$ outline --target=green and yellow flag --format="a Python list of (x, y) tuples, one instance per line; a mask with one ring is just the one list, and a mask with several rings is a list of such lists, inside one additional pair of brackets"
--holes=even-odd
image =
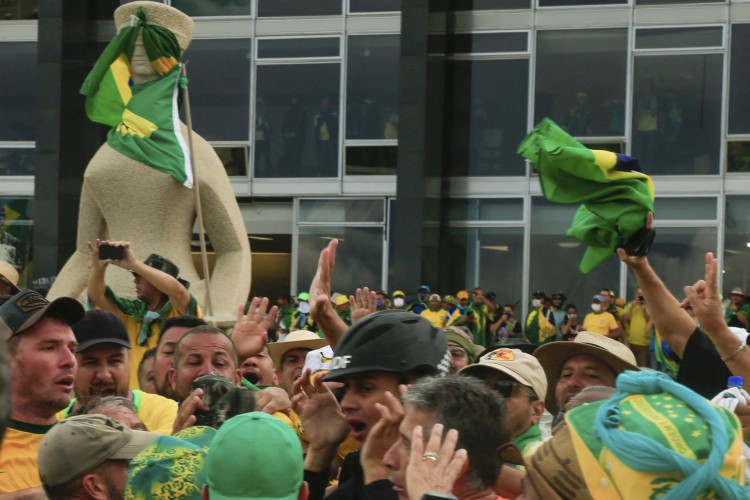
[[(187, 187), (192, 187), (193, 182), (190, 156), (186, 141), (181, 132), (179, 114), (182, 87), (186, 84), (180, 77), (180, 46), (174, 34), (166, 28), (147, 22), (145, 11), (141, 6), (131, 21), (131, 25), (123, 28), (107, 46), (82, 86), (81, 93), (86, 96), (86, 113), (91, 120), (112, 127), (106, 141), (112, 148), (129, 157), (170, 175), (176, 180)], [(131, 62), (138, 37), (140, 36), (151, 66), (160, 78), (135, 86), (131, 79), (132, 71)]]
[(591, 150), (569, 135), (551, 120), (545, 117), (520, 144), (517, 152), (531, 161), (534, 170), (538, 173), (543, 194), (549, 201), (567, 204), (581, 204), (567, 233), (588, 246), (580, 265), (581, 273), (587, 273), (610, 257), (617, 247), (628, 241), (644, 226), (648, 212), (654, 212), (654, 190), (651, 178), (642, 173), (637, 159), (624, 155), (601, 150)]

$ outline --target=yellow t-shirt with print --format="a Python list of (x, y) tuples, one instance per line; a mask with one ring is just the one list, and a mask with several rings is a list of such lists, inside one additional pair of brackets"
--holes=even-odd
[(425, 318), (436, 328), (441, 328), (445, 327), (448, 320), (448, 315), (447, 311), (443, 309), (439, 309), (438, 311), (433, 311), (426, 309), (420, 312), (420, 316)]
[(618, 328), (617, 322), (611, 313), (605, 311), (598, 313), (590, 313), (586, 315), (582, 326), (584, 331), (594, 333), (605, 336), (609, 334), (612, 331)]
[(5, 435), (0, 452), (0, 494), (10, 493), (20, 490), (41, 486), (37, 463), (41, 442), (45, 434), (53, 426), (34, 425), (10, 420)]

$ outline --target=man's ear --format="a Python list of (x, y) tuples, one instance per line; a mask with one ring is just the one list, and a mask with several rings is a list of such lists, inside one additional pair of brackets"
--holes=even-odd
[(97, 473), (89, 473), (82, 478), (81, 487), (87, 494), (89, 498), (106, 500), (108, 497), (107, 489), (102, 478)]
[(545, 406), (545, 402), (542, 400), (538, 400), (531, 403), (531, 418), (532, 424), (537, 424), (540, 420), (544, 412)]
[(307, 500), (309, 496), (309, 486), (307, 482), (303, 481), (299, 491), (298, 500)]
[(240, 369), (236, 369), (235, 372), (235, 378), (234, 382), (237, 387), (240, 387), (243, 378), (242, 373)]
[(167, 374), (167, 378), (170, 389), (172, 393), (172, 394), (176, 394), (176, 370), (172, 367), (171, 366), (168, 370)]

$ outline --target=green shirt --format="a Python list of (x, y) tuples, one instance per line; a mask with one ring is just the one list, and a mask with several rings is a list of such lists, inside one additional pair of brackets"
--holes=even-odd
[(536, 450), (543, 442), (538, 424), (532, 424), (528, 429), (521, 434), (515, 437), (512, 441), (520, 450), (524, 458), (533, 454)]

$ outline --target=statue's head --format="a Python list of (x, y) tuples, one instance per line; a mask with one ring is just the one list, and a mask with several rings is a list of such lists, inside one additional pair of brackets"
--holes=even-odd
[(182, 12), (172, 7), (156, 1), (141, 0), (132, 2), (122, 5), (115, 10), (114, 15), (114, 19), (118, 33), (124, 27), (129, 26), (131, 21), (131, 16), (135, 15), (139, 6), (145, 9), (148, 23), (162, 26), (170, 30), (175, 36), (183, 52), (187, 49), (193, 37), (194, 27), (194, 23), (192, 19)]

